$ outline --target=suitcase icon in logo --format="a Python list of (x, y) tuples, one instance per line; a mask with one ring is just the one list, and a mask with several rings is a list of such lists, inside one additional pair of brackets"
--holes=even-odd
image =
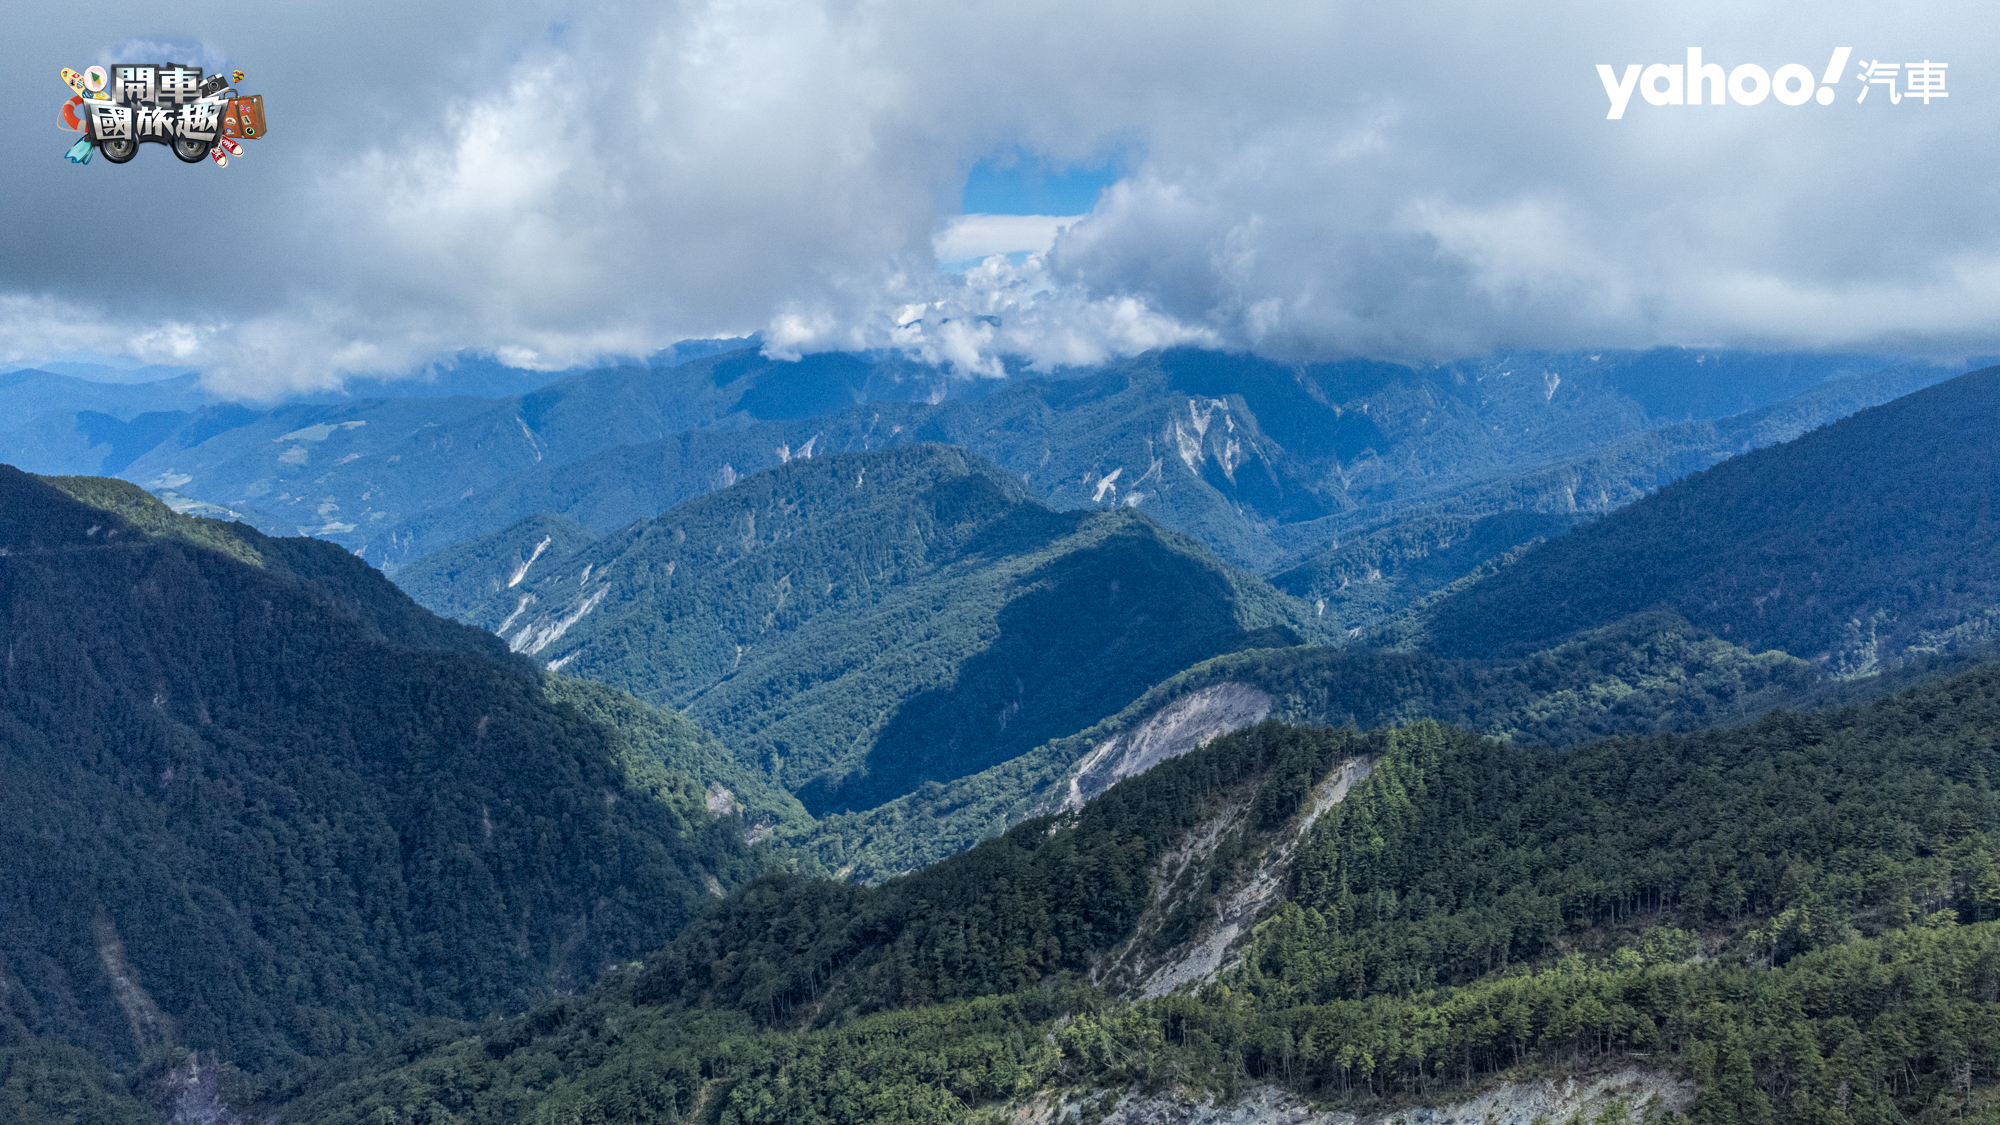
[(250, 139), (262, 138), (267, 130), (261, 94), (230, 99), (225, 109), (224, 122), (224, 136)]

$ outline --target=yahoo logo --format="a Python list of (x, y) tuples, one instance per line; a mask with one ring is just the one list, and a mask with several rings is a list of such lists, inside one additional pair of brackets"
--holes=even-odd
[[(1817, 80), (1809, 66), (1790, 62), (1771, 71), (1751, 62), (1726, 70), (1718, 63), (1704, 61), (1701, 47), (1688, 47), (1685, 64), (1629, 64), (1620, 77), (1608, 63), (1595, 66), (1609, 101), (1607, 120), (1622, 119), (1635, 91), (1651, 106), (1737, 105), (1756, 106), (1771, 98), (1786, 106), (1800, 106), (1812, 101), (1826, 107), (1836, 100), (1836, 87), (1842, 80), (1853, 48), (1837, 47)], [(1918, 63), (1865, 62), (1857, 76), (1863, 85), (1857, 101), (1865, 98), (1872, 85), (1887, 85), (1891, 104), (1899, 104), (1906, 97), (1920, 99), (1928, 106), (1932, 98), (1945, 98), (1944, 77), (1948, 64), (1926, 61)], [(1898, 70), (1909, 79), (1909, 90), (1897, 89)]]

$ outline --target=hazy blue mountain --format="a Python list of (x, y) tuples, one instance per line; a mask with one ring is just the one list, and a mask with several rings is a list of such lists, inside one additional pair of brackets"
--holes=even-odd
[(701, 788), (656, 757), (690, 736), (657, 719), (658, 736), (636, 746), (544, 690), (541, 676), (488, 635), (425, 613), (375, 571), (333, 545), (179, 516), (129, 483), (99, 478), (40, 479), (0, 465), (0, 610), (10, 630), (0, 696), (0, 1054), (64, 1043), (129, 1076), (166, 1066), (187, 1049), (258, 1073), (375, 1044), (425, 1018), (516, 1011), (665, 941), (720, 887), (752, 870), (739, 820), (711, 818)]
[(392, 541), (377, 541), (386, 528), (427, 508), (460, 504), (537, 465), (569, 463), (603, 448), (633, 444), (708, 426), (730, 425), (888, 394), (927, 395), (931, 388), (910, 381), (923, 373), (903, 364), (833, 354), (784, 365), (741, 350), (668, 367), (630, 366), (572, 375), (533, 392), (501, 399), (409, 397), (285, 405), (221, 433), (165, 442), (134, 461), (120, 474), (151, 489), (169, 489), (232, 509), (257, 508), (273, 513), (291, 529), (361, 549), (372, 562), (407, 561)]
[[(1789, 432), (1768, 419), (1719, 432), (1698, 421), (1661, 427), (1616, 385), (1629, 371), (1571, 356), (1592, 369), (1560, 383), (1554, 396), (1505, 375), (1423, 372), (1380, 364), (1297, 370), (1246, 357), (1177, 350), (1063, 378), (997, 380), (984, 397), (936, 402), (880, 400), (813, 417), (756, 421), (734, 413), (721, 425), (637, 446), (608, 448), (573, 462), (548, 459), (498, 486), (385, 527), (362, 550), (385, 567), (497, 529), (539, 510), (565, 514), (594, 531), (604, 532), (798, 455), (871, 449), (923, 439), (959, 445), (1007, 467), (1058, 509), (1134, 505), (1242, 565), (1261, 570), (1367, 532), (1403, 515), (1444, 511), (1477, 517), (1515, 508), (1562, 513), (1603, 511), (1756, 441), (1769, 442), (1947, 376), (1943, 370), (1919, 367), (1840, 378), (1797, 396), (1785, 411)], [(1741, 378), (1787, 390), (1806, 378), (1795, 370), (1782, 380), (1746, 358)], [(1429, 414), (1402, 410), (1412, 395), (1442, 404)], [(1679, 357), (1691, 371), (1729, 370), (1691, 354)], [(1327, 386), (1363, 397), (1326, 407)], [(1288, 445), (1262, 430), (1265, 417), (1278, 417)], [(1469, 406), (1438, 389), (1446, 384), (1473, 400)], [(1570, 459), (1538, 461), (1551, 448)], [(1830, 360), (1809, 374), (1841, 369)]]
[(491, 393), (544, 377), (465, 356), (425, 381), (382, 385), (400, 397), (288, 403), (246, 421), (239, 406), (182, 419), (54, 422), (7, 447), (36, 468), (118, 473), (187, 505), (198, 499), (276, 530), (329, 537), (387, 569), (546, 510), (602, 533), (801, 454), (862, 450), (926, 439), (960, 445), (1005, 466), (1058, 509), (1134, 505), (1252, 570), (1275, 571), (1411, 515), (1607, 511), (1679, 475), (1765, 439), (1778, 422), (1707, 429), (1791, 397), (1794, 432), (1946, 373), (1918, 367), (1877, 374), (1888, 360), (1862, 356), (1806, 357), (1684, 351), (1496, 355), (1429, 369), (1370, 362), (1286, 366), (1252, 357), (1179, 348), (1087, 370), (967, 382), (890, 355), (826, 353), (788, 364), (704, 340), (638, 365), (575, 374), (508, 398), (409, 397), (463, 390)]
[[(18, 446), (35, 466), (111, 470), (147, 485), (331, 538), (390, 569), (449, 543), (494, 531), (539, 509), (568, 514), (592, 530), (607, 530), (804, 451), (840, 452), (916, 440), (945, 440), (1003, 463), (1058, 508), (1135, 504), (1245, 566), (1265, 572), (1448, 493), (1578, 457), (1663, 427), (1729, 416), (1889, 362), (1873, 356), (1782, 356), (1677, 350), (1488, 356), (1429, 369), (1361, 361), (1297, 366), (1183, 347), (1083, 370), (967, 382), (893, 355), (831, 352), (784, 363), (714, 340), (697, 340), (640, 364), (583, 372), (472, 407), (457, 392), (508, 393), (547, 376), (464, 355), (419, 380), (382, 383), (385, 400), (344, 394), (288, 404), (220, 432), (173, 432), (163, 423), (111, 443), (77, 425)], [(682, 448), (620, 454), (617, 448), (679, 438)], [(1584, 511), (1623, 502), (1622, 488), (1601, 488)], [(1675, 465), (1656, 464), (1638, 489)], [(318, 426), (343, 426), (314, 441)]]
[(42, 414), (20, 430), (0, 435), (0, 459), (53, 475), (114, 475), (127, 469), (140, 456), (164, 445), (194, 444), (257, 420), (259, 412), (231, 402), (194, 410), (152, 411), (125, 418), (95, 411)]
[(101, 384), (124, 384), (129, 385), (154, 383), (196, 373), (193, 369), (185, 366), (152, 364), (118, 365), (78, 361), (48, 361), (11, 367), (8, 371), (33, 369)]
[(1782, 649), (1841, 675), (1859, 675), (1915, 654), (1945, 651), (1990, 640), (2000, 619), (2000, 537), (1993, 510), (2000, 495), (2000, 368), (1989, 368), (1913, 393), (1786, 442), (1724, 461), (1582, 528), (1526, 552), (1519, 561), (1423, 610), (1416, 625), (1423, 645), (1444, 655), (1486, 656), (1527, 651), (1641, 610), (1662, 605), (1750, 650)]
[[(928, 782), (971, 774), (1116, 711), (1149, 685), (1200, 659), (1245, 647), (1293, 643), (1311, 626), (1296, 603), (1135, 511), (1056, 512), (1037, 502), (1020, 482), (988, 462), (944, 446), (920, 444), (871, 453), (798, 459), (534, 566), (462, 618), (495, 630), (513, 647), (569, 674), (622, 687), (655, 704), (683, 709), (817, 811), (869, 807)], [(535, 529), (518, 527), (496, 543), (449, 556), (484, 560), (485, 583), (516, 566)], [(428, 561), (413, 568), (434, 579), (451, 565)]]
[(33, 369), (23, 369), (0, 374), (0, 433), (20, 429), (39, 416), (93, 411), (125, 421), (147, 412), (194, 410), (218, 401), (198, 387), (198, 377), (190, 373), (134, 385), (109, 384)]
[[(52, 364), (63, 372), (23, 369), (0, 373), (0, 462), (31, 466), (41, 472), (114, 474), (145, 452), (170, 439), (190, 415), (220, 401), (200, 388), (196, 374), (157, 368), (128, 372), (82, 364)], [(148, 376), (144, 381), (92, 379), (89, 374)]]

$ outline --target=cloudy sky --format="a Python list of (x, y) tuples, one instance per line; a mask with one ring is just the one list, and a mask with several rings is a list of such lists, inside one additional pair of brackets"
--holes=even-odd
[[(0, 227), (0, 363), (86, 353), (196, 366), (216, 388), (249, 396), (337, 384), (345, 374), (394, 374), (463, 349), (543, 368), (648, 352), (678, 339), (763, 332), (773, 353), (898, 346), (978, 375), (1007, 353), (1052, 367), (1186, 341), (1298, 359), (1356, 355), (1435, 360), (1501, 348), (1687, 345), (1890, 350), (1945, 355), (2000, 352), (2000, 183), (1990, 171), (2000, 124), (1999, 24), (1987, 3), (1299, 4), (966, 2), (306, 3), (13, 3), (3, 46), (6, 223)], [(124, 166), (66, 163), (59, 69), (168, 56), (247, 71), (244, 91), (264, 94), (272, 131), (226, 168), (183, 164), (155, 145)], [(1691, 45), (1728, 71), (1801, 65), (1779, 92), (1804, 104), (1653, 105), (1636, 87), (1618, 121), (1596, 65), (1684, 64)], [(1947, 98), (1924, 102), (1860, 78), (1865, 62), (1943, 62)], [(1814, 96), (1837, 47), (1853, 48), (1827, 106)], [(1645, 85), (1665, 99), (1678, 79), (1664, 70)]]

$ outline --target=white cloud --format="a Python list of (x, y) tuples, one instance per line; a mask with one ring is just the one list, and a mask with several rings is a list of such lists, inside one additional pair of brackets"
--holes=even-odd
[(933, 240), (934, 251), (941, 262), (954, 263), (1019, 252), (1045, 253), (1051, 248), (1059, 232), (1084, 216), (1010, 215), (971, 214), (949, 218)]
[[(2000, 48), (2000, 30), (1974, 6), (1819, 5), (1808, 22), (1787, 6), (1689, 3), (1658, 11), (1569, 2), (1411, 10), (1367, 4), (1196, 4), (724, 0), (584, 6), (561, 0), (245, 10), (222, 0), (192, 0), (176, 32), (245, 68), (272, 113), (272, 134), (226, 170), (181, 165), (150, 145), (132, 165), (71, 167), (31, 112), (0, 122), (11, 152), (48, 152), (0, 169), (14, 221), (0, 231), (0, 358), (85, 350), (199, 365), (217, 388), (248, 395), (412, 369), (431, 356), (473, 348), (546, 368), (761, 327), (774, 353), (898, 344), (969, 373), (996, 374), (1002, 352), (1050, 367), (1190, 340), (1296, 357), (1344, 354), (1439, 357), (1500, 347), (1688, 344), (2000, 350), (2000, 206), (1981, 161), (2000, 109), (1970, 63)], [(1878, 104), (1790, 107), (1654, 107), (1641, 102), (1608, 123), (1595, 63), (1675, 62), (1693, 44), (1715, 61), (1822, 64), (1829, 50), (1954, 61), (1950, 102)], [(1139, 155), (1086, 217), (953, 217), (961, 175), (981, 155), (1016, 146), (1059, 163), (1114, 149)], [(52, 9), (23, 13), (0, 77), (13, 105), (60, 100), (51, 69), (99, 57), (96, 33)], [(92, 27), (157, 29), (154, 7), (94, 5)], [(935, 264), (1022, 251), (1030, 257), (939, 277)]]

